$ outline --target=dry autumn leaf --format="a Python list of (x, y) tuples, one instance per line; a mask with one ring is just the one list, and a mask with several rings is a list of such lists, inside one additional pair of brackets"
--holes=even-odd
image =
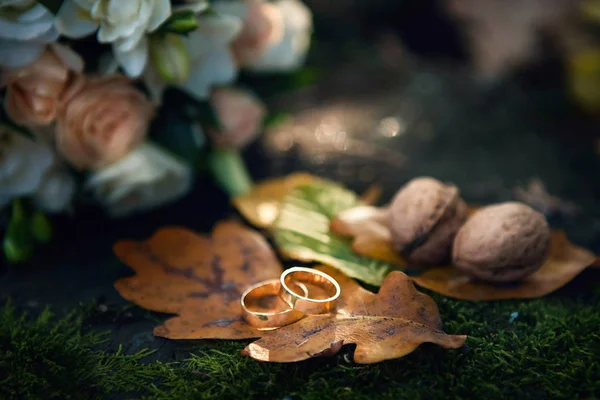
[(155, 329), (155, 335), (175, 339), (219, 338), (228, 339), (256, 338), (261, 335), (241, 319), (240, 297), (244, 290), (251, 285), (267, 279), (278, 278), (282, 271), (280, 264), (271, 248), (260, 234), (235, 222), (227, 221), (218, 223), (210, 237), (199, 235), (183, 228), (171, 227), (159, 229), (150, 239), (141, 242), (125, 240), (115, 243), (114, 254), (135, 271), (136, 275), (118, 280), (114, 286), (124, 298), (145, 308), (161, 312), (179, 314)]
[[(541, 297), (558, 289), (570, 281), (582, 271), (594, 263), (596, 256), (588, 250), (576, 246), (569, 242), (564, 232), (553, 230), (550, 255), (542, 267), (522, 281), (502, 285), (473, 280), (452, 266), (443, 266), (430, 268), (412, 278), (418, 285), (447, 296), (459, 299), (470, 300), (492, 300)], [(341, 213), (333, 220), (331, 226), (333, 231), (341, 235), (354, 238), (353, 247), (359, 254), (376, 259), (390, 261), (386, 254), (393, 252), (390, 237), (382, 234), (372, 235), (373, 228), (364, 228), (378, 223), (376, 218), (378, 211), (368, 207), (362, 207)]]
[(301, 361), (312, 357), (335, 354), (345, 344), (356, 343), (355, 360), (360, 363), (372, 363), (406, 355), (423, 343), (435, 343), (445, 348), (458, 348), (464, 343), (466, 336), (448, 335), (441, 331), (441, 320), (436, 304), (430, 297), (417, 291), (407, 276), (400, 272), (390, 273), (378, 294), (371, 293), (337, 270), (324, 266), (318, 268), (334, 277), (340, 284), (342, 291), (336, 311), (332, 314), (310, 315), (296, 323), (273, 331), (257, 331), (243, 321), (239, 302), (241, 294), (248, 286), (263, 280), (277, 278), (283, 270), (263, 237), (238, 223), (226, 221), (218, 224), (210, 237), (199, 235), (182, 228), (163, 228), (146, 241), (120, 241), (113, 247), (116, 255), (135, 270), (136, 275), (118, 280), (114, 285), (123, 297), (143, 307), (156, 311), (179, 314), (154, 329), (155, 335), (173, 339), (234, 339), (261, 338), (244, 349), (244, 354), (263, 361), (280, 362)]
[(338, 351), (343, 344), (357, 344), (353, 361), (363, 364), (375, 363), (404, 356), (410, 353), (423, 343), (434, 343), (444, 348), (451, 349), (462, 347), (466, 339), (466, 335), (449, 335), (442, 332), (442, 324), (437, 306), (432, 298), (418, 291), (410, 280), (404, 273), (397, 271), (391, 272), (385, 279), (377, 295), (362, 288), (354, 281), (332, 267), (323, 266), (317, 268), (333, 277), (341, 284), (342, 292), (336, 313), (321, 315), (311, 315), (293, 324), (279, 329), (250, 344), (243, 350), (243, 354), (262, 361), (279, 362), (291, 362), (303, 360), (322, 354), (332, 354)]
[(549, 257), (540, 269), (518, 282), (505, 285), (496, 285), (472, 280), (451, 266), (429, 269), (422, 274), (412, 278), (418, 285), (447, 296), (459, 299), (470, 300), (490, 300), (534, 298), (543, 296), (560, 288), (570, 281), (582, 271), (593, 263), (596, 257), (592, 253), (569, 242), (565, 234), (559, 231), (552, 231), (551, 248)]
[[(234, 197), (231, 202), (243, 216), (253, 225), (259, 228), (271, 228), (279, 213), (281, 202), (295, 187), (316, 181), (323, 181), (323, 179), (307, 173), (295, 173), (287, 176), (268, 179), (254, 185), (250, 192), (246, 194)], [(360, 199), (363, 204), (375, 204), (381, 196), (382, 191), (381, 187), (377, 185), (373, 185), (367, 189)]]
[(306, 173), (296, 173), (288, 176), (266, 180), (258, 184), (254, 185), (249, 193), (235, 197), (232, 201), (234, 205), (243, 216), (253, 225), (260, 228), (270, 228), (279, 214), (280, 202), (289, 192), (299, 185), (311, 182), (319, 178)]

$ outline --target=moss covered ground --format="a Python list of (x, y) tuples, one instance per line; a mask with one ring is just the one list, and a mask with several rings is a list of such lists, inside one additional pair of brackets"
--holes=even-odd
[[(434, 295), (445, 323), (445, 332), (470, 335), (462, 349), (447, 351), (426, 344), (404, 358), (375, 365), (358, 365), (351, 362), (352, 347), (347, 345), (339, 355), (291, 364), (267, 364), (243, 357), (238, 353), (249, 341), (201, 341), (182, 344), (186, 356), (178, 362), (159, 362), (152, 358), (152, 350), (130, 354), (120, 351), (107, 351), (103, 345), (109, 336), (93, 327), (99, 308), (92, 304), (76, 308), (67, 316), (56, 316), (48, 309), (37, 315), (26, 315), (10, 302), (4, 304), (0, 312), (0, 399), (67, 399), (92, 398), (199, 399), (205, 398), (242, 399), (409, 399), (432, 398), (483, 399), (525, 398), (540, 399), (594, 399), (600, 396), (600, 291), (598, 271), (592, 271), (579, 278), (575, 284), (542, 299), (480, 303), (458, 301)], [(158, 315), (139, 310), (142, 318), (156, 321)], [(119, 313), (119, 308), (113, 307), (107, 313)]]

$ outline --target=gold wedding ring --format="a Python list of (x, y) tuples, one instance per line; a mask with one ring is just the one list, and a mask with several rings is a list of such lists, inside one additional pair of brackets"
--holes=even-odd
[[(242, 294), (241, 299), (242, 312), (244, 320), (258, 330), (273, 330), (295, 322), (306, 316), (303, 312), (293, 309), (288, 303), (283, 301), (279, 298), (280, 290), (280, 280), (278, 279), (264, 281), (250, 287)], [(309, 294), (305, 285), (298, 283), (292, 283), (292, 287), (303, 292), (305, 296)], [(264, 304), (269, 300), (270, 304)]]
[[(293, 267), (283, 272), (280, 278), (280, 290), (279, 294), (282, 300), (295, 310), (299, 311), (306, 314), (318, 314), (329, 313), (334, 309), (341, 292), (341, 288), (336, 280), (330, 276), (320, 271), (311, 268)], [(308, 297), (307, 293), (299, 293), (295, 291), (300, 284), (310, 285), (318, 288), (324, 292), (325, 298)]]

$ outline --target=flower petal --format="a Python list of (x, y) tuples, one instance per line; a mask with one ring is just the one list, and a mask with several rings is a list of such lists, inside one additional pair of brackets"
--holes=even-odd
[(54, 25), (49, 30), (40, 36), (31, 41), (41, 43), (51, 43), (57, 40), (60, 35), (60, 34)]
[(199, 25), (197, 29), (190, 33), (185, 39), (186, 46), (190, 55), (191, 60), (203, 57), (203, 55), (220, 48), (227, 46), (237, 35), (241, 31), (242, 25), (242, 20), (234, 16), (222, 15), (203, 16), (198, 18)]
[(2, 5), (0, 7), (9, 6), (11, 6), (21, 8), (26, 8), (31, 7), (33, 3), (37, 0), (4, 0)]
[(38, 3), (39, 4), (34, 4), (31, 8), (31, 4), (27, 5), (23, 12), (20, 13), (16, 19), (17, 21), (22, 22), (31, 22), (43, 19), (52, 21), (53, 17), (49, 10), (43, 5)]
[(280, 0), (277, 4), (283, 15), (285, 20), (286, 27), (292, 30), (299, 31), (308, 31), (312, 30), (312, 12), (304, 3), (298, 0)]
[(187, 81), (180, 87), (188, 92), (200, 100), (205, 99), (209, 96), (210, 91), (213, 86), (232, 82), (236, 79), (238, 71), (235, 61), (232, 54), (228, 48), (222, 48), (222, 49), (214, 51), (207, 55), (198, 63), (194, 65), (189, 77)]
[(248, 8), (248, 3), (245, 1), (237, 1), (233, 1), (217, 2), (211, 7), (220, 14), (223, 14), (237, 17), (243, 20), (246, 16)]
[(145, 26), (140, 25), (128, 36), (117, 40), (113, 43), (118, 47), (120, 52), (126, 52), (132, 50), (139, 42), (145, 34)]
[(80, 7), (72, 0), (66, 0), (62, 5), (56, 16), (55, 25), (59, 32), (67, 37), (76, 38), (84, 37), (91, 34), (98, 29), (99, 24), (88, 18), (88, 11)]
[(41, 183), (33, 197), (36, 205), (43, 210), (49, 212), (59, 212), (63, 211), (69, 207), (75, 191), (75, 181), (72, 175), (64, 168), (59, 165), (56, 165), (48, 171), (43, 178)]
[(297, 69), (304, 63), (308, 49), (310, 46), (310, 34), (297, 34), (287, 31), (282, 40), (277, 44), (268, 48), (264, 54), (258, 60), (252, 61), (248, 68), (255, 71), (287, 71)]
[(113, 52), (118, 62), (123, 68), (128, 76), (134, 78), (140, 76), (146, 66), (148, 57), (148, 42), (145, 37), (137, 43), (139, 44), (129, 51), (121, 51), (117, 43), (113, 47)]
[(145, 211), (176, 199), (188, 192), (192, 183), (192, 171), (189, 166), (150, 142), (146, 142), (124, 158), (115, 163), (97, 171), (91, 175), (85, 185), (88, 190), (92, 190), (98, 200), (106, 209), (109, 215), (113, 217), (123, 217), (136, 212)]
[(65, 45), (57, 43), (54, 43), (50, 45), (55, 55), (70, 69), (76, 72), (82, 73), (84, 67), (84, 62), (83, 58), (69, 47)]
[(49, 19), (45, 18), (26, 23), (0, 18), (0, 37), (9, 39), (26, 40), (30, 40), (40, 36), (52, 28), (53, 24), (52, 18)]
[(32, 194), (39, 186), (43, 176), (53, 163), (55, 159), (55, 155), (47, 144), (40, 142), (35, 142), (21, 134), (6, 127), (0, 127), (0, 135), (8, 138), (8, 144), (3, 145), (3, 155), (0, 159), (0, 192), (2, 192), (3, 196), (13, 198)]
[(154, 0), (154, 4), (152, 9), (152, 13), (148, 22), (148, 26), (147, 31), (151, 32), (157, 29), (162, 23), (168, 19), (171, 14), (171, 5), (170, 0)]
[(98, 0), (65, 0), (68, 1), (72, 1), (76, 3), (79, 7), (85, 10), (90, 11), (98, 2)]
[(28, 42), (0, 39), (0, 67), (11, 68), (17, 68), (25, 66), (39, 58), (47, 45), (40, 43)]
[(309, 8), (301, 2), (297, 0), (280, 0), (277, 4), (284, 18), (285, 29), (285, 33), (281, 41), (269, 47), (263, 55), (258, 59), (251, 62), (248, 69), (258, 71), (284, 71), (296, 69), (304, 63), (309, 46), (312, 32), (312, 14)]
[(168, 85), (160, 76), (153, 66), (149, 64), (145, 70), (143, 77), (144, 83), (150, 94), (151, 99), (156, 106), (160, 106), (162, 103), (162, 97), (164, 92)]

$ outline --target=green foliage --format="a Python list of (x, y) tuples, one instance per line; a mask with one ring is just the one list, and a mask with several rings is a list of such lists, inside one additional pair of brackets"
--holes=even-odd
[(237, 150), (229, 149), (222, 149), (216, 148), (209, 154), (207, 162), (214, 179), (225, 192), (230, 196), (238, 196), (246, 193), (252, 188), (252, 180), (248, 173), (243, 159)]
[(56, 322), (53, 315), (47, 308), (36, 319), (29, 319), (26, 314), (18, 314), (14, 306), (9, 302), (0, 311), (0, 399), (51, 399), (100, 398), (107, 393), (139, 390), (143, 384), (153, 377), (159, 368), (153, 367), (143, 368), (139, 362), (151, 352), (144, 351), (131, 355), (124, 355), (120, 351), (114, 354), (106, 353), (96, 348), (106, 340), (107, 334), (95, 332), (81, 333), (82, 316), (81, 309)]
[[(169, 88), (164, 92), (163, 105), (158, 112), (158, 116), (153, 122), (150, 129), (149, 136), (152, 141), (194, 166), (197, 166), (205, 155), (206, 145), (206, 138), (199, 123), (213, 123), (215, 116), (209, 112), (210, 108), (206, 102), (200, 102), (196, 101), (182, 91), (174, 88)], [(177, 107), (167, 106), (176, 103)]]
[(162, 25), (158, 30), (157, 33), (161, 34), (164, 33), (171, 33), (186, 34), (193, 31), (198, 28), (198, 22), (195, 13), (191, 10), (184, 10), (177, 12), (173, 13)]
[(81, 333), (81, 321), (86, 310), (80, 310), (64, 319), (55, 321), (49, 311), (45, 311), (36, 319), (28, 319), (17, 314), (10, 304), (0, 312), (0, 399), (95, 398), (126, 394), (123, 398), (168, 399), (282, 399), (287, 396), (293, 399), (420, 399), (445, 398), (489, 400), (511, 398), (554, 399), (597, 398), (600, 394), (600, 364), (596, 361), (600, 350), (600, 309), (600, 287), (571, 298), (563, 292), (532, 301), (466, 302), (433, 295), (440, 309), (447, 333), (470, 335), (463, 349), (449, 351), (425, 345), (404, 358), (373, 365), (358, 365), (351, 362), (351, 347), (336, 356), (289, 364), (262, 363), (238, 354), (247, 342), (216, 341), (178, 342), (189, 357), (178, 363), (139, 362), (148, 352), (129, 355), (99, 351), (96, 347), (107, 337), (96, 333)]
[(47, 216), (43, 212), (39, 210), (35, 210), (31, 216), (30, 225), (30, 230), (33, 237), (37, 242), (42, 243), (47, 243), (51, 241), (53, 235), (53, 231), (52, 226)]
[(247, 70), (242, 70), (238, 79), (238, 85), (250, 87), (260, 98), (268, 98), (310, 86), (316, 83), (321, 77), (321, 71), (315, 68), (306, 66), (290, 72), (267, 73), (261, 72), (255, 72)]
[(26, 261), (30, 259), (33, 253), (34, 245), (34, 239), (31, 232), (28, 217), (25, 212), (22, 203), (20, 199), (15, 199), (12, 203), (12, 214), (3, 241), (3, 248), (5, 257), (11, 262), (17, 263)]
[(366, 283), (379, 286), (390, 271), (396, 268), (391, 264), (374, 260), (357, 254), (352, 250), (350, 240), (330, 233), (330, 220), (340, 212), (359, 205), (359, 199), (354, 193), (333, 182), (323, 180), (298, 187), (285, 197), (282, 202), (280, 214), (275, 223), (275, 228), (273, 233), (276, 245), (284, 254), (293, 254), (297, 260), (312, 262), (321, 262), (339, 269), (347, 275), (361, 280)]
[(53, 232), (51, 222), (42, 211), (36, 209), (26, 201), (16, 198), (12, 203), (10, 219), (3, 238), (3, 250), (5, 258), (12, 263), (20, 263), (29, 261), (32, 256), (37, 245), (46, 244), (52, 239)]

